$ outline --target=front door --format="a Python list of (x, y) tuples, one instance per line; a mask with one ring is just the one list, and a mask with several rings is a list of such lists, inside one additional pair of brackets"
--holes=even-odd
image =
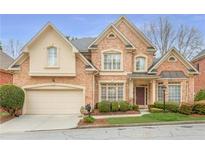
[(145, 87), (136, 87), (136, 104), (141, 105), (145, 105)]

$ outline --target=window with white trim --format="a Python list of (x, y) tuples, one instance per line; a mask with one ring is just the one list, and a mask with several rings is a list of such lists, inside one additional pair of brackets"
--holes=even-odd
[(48, 66), (57, 66), (57, 48), (55, 47), (50, 47), (46, 50), (48, 50)]
[(135, 65), (136, 71), (145, 71), (146, 67), (145, 69), (146, 65), (146, 58), (144, 57), (136, 57), (136, 64), (135, 62), (136, 67)]
[(157, 90), (158, 94), (158, 101), (163, 101), (163, 90), (162, 85), (163, 87), (163, 83), (158, 83), (158, 92)]
[(181, 100), (181, 84), (179, 83), (169, 83), (168, 88), (168, 95), (169, 101), (174, 102), (180, 102)]
[(123, 100), (124, 96), (124, 84), (122, 83), (103, 83), (105, 84), (101, 84), (101, 101), (105, 100), (110, 101), (118, 101)]
[(104, 68), (102, 69), (107, 70), (120, 70), (121, 68), (121, 53), (104, 53)]

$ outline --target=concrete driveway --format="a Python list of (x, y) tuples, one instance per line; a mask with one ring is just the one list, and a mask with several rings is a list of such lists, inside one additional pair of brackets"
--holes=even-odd
[(22, 115), (22, 116), (15, 118), (9, 121), (2, 124), (0, 124), (0, 133), (19, 132), (32, 131), (43, 130), (47, 130), (66, 129), (74, 128), (77, 126), (79, 119), (80, 121), (79, 115)]

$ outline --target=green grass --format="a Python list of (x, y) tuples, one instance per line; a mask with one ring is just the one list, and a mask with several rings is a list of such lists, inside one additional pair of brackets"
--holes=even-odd
[(143, 123), (156, 122), (160, 122), (177, 121), (186, 121), (201, 120), (205, 120), (205, 117), (194, 117), (190, 115), (186, 115), (177, 113), (153, 113), (149, 114), (146, 114), (140, 117), (129, 117), (113, 118), (107, 118), (107, 122), (110, 124), (124, 124), (139, 123)]
[(6, 116), (10, 114), (7, 112), (0, 112), (0, 116)]

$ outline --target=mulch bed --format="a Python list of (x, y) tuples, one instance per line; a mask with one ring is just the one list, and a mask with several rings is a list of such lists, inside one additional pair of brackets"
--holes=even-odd
[(85, 120), (81, 119), (78, 124), (78, 126), (84, 126), (93, 125), (91, 126), (98, 125), (104, 125), (108, 124), (106, 120), (107, 119), (96, 119), (94, 123), (87, 123), (83, 121)]
[(100, 110), (95, 109), (91, 114), (92, 115), (99, 115), (97, 116), (104, 115), (102, 116), (107, 115), (117, 115), (130, 114), (140, 114), (140, 112), (138, 111), (132, 111), (120, 112), (122, 111), (114, 112), (109, 112), (103, 113), (98, 111)]
[(7, 115), (5, 116), (0, 116), (0, 124), (1, 124), (14, 118), (13, 116)]
[(192, 114), (193, 117), (205, 117), (205, 115), (196, 114)]

